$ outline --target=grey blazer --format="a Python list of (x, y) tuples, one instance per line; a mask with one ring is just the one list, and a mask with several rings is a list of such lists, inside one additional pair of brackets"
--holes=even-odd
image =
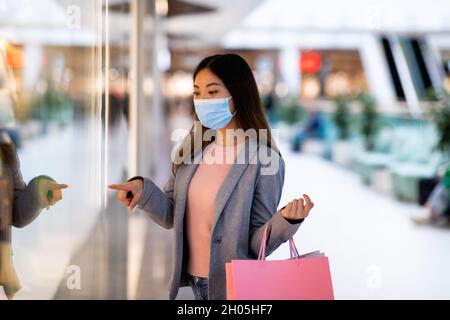
[[(266, 257), (283, 243), (287, 241), (295, 234), (303, 220), (298, 223), (293, 224), (287, 221), (280, 213), (281, 209), (277, 211), (283, 187), (285, 170), (283, 159), (272, 149), (268, 149), (279, 163), (279, 170), (274, 174), (269, 175), (261, 174), (263, 164), (258, 158), (258, 147), (247, 141), (244, 150), (247, 161), (243, 163), (235, 161), (216, 197), (216, 209), (211, 238), (209, 281), (209, 300), (226, 300), (226, 281), (225, 264), (233, 259), (257, 259), (264, 227), (269, 225), (266, 253)], [(144, 178), (144, 186), (143, 193), (138, 203), (138, 207), (144, 210), (158, 224), (167, 229), (173, 228), (174, 232), (173, 273), (170, 283), (170, 299), (175, 299), (181, 286), (190, 286), (190, 277), (186, 271), (189, 258), (184, 223), (188, 186), (198, 166), (198, 161), (191, 164), (182, 164), (177, 171), (173, 173), (162, 190), (157, 187), (151, 180)], [(201, 157), (201, 152), (194, 157)]]
[[(7, 155), (11, 160), (11, 164), (7, 165), (2, 161), (0, 169), (0, 241), (11, 241), (11, 225), (21, 229), (26, 226), (36, 219), (43, 208), (39, 201), (38, 194), (38, 181), (43, 178), (53, 180), (52, 178), (43, 175), (33, 178), (27, 185), (22, 177), (19, 159), (13, 146), (10, 147)], [(10, 144), (10, 143), (0, 131), (0, 143)]]
[[(39, 202), (38, 193), (38, 181), (43, 178), (53, 180), (49, 177), (45, 176), (36, 177), (27, 184), (26, 184), (21, 175), (19, 160), (15, 150), (11, 144), (10, 139), (6, 137), (4, 132), (0, 130), (0, 144), (9, 145), (0, 151), (2, 158), (0, 165), (0, 252), (0, 268), (10, 269), (12, 271), (8, 275), (8, 277), (0, 278), (0, 287), (2, 286), (7, 297), (11, 299), (20, 288), (21, 286), (14, 269), (11, 245), (11, 233), (12, 226), (19, 228), (23, 228), (37, 218), (43, 207)], [(9, 159), (10, 164), (6, 164), (5, 159)]]

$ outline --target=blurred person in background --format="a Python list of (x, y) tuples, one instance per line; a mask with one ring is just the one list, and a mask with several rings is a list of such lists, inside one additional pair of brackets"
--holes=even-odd
[(312, 110), (309, 115), (309, 117), (305, 127), (298, 131), (294, 136), (292, 140), (292, 150), (298, 152), (302, 150), (303, 145), (306, 140), (311, 138), (322, 139), (324, 138), (324, 125), (322, 116), (320, 112), (316, 110)]
[[(295, 199), (277, 211), (284, 183), (284, 162), (271, 137), (270, 130), (263, 109), (255, 80), (248, 64), (242, 57), (234, 54), (212, 55), (202, 60), (194, 72), (194, 103), (197, 119), (191, 131), (184, 141), (188, 148), (180, 147), (182, 163), (173, 163), (171, 176), (162, 191), (149, 178), (135, 177), (120, 185), (110, 185), (110, 189), (119, 190), (118, 198), (131, 212), (136, 206), (146, 211), (154, 221), (166, 229), (174, 229), (175, 238), (174, 249), (174, 266), (169, 298), (175, 299), (180, 287), (190, 286), (197, 300), (226, 300), (226, 281), (225, 264), (233, 259), (257, 259), (264, 231), (268, 227), (267, 256), (294, 235), (314, 205), (308, 195)], [(265, 174), (261, 159), (257, 154), (260, 150), (271, 153), (279, 167), (270, 174)], [(237, 134), (251, 129), (257, 130), (258, 139), (254, 146), (248, 137)], [(215, 139), (204, 141), (204, 134), (210, 130), (216, 133)], [(238, 153), (246, 159), (244, 164), (235, 162)], [(265, 131), (267, 139), (262, 141), (260, 129)], [(202, 139), (196, 151), (198, 132)], [(200, 162), (195, 161), (196, 156), (201, 156)], [(248, 159), (255, 159), (251, 166)], [(230, 139), (229, 132), (235, 134)]]
[[(438, 226), (443, 225), (448, 225), (450, 221), (450, 170), (445, 170), (447, 171), (431, 181), (422, 181), (419, 187), (420, 188), (420, 192), (426, 199), (423, 205), (425, 212), (424, 214), (417, 216), (412, 216), (412, 220), (417, 224), (434, 225)], [(429, 192), (430, 188), (432, 192)]]
[[(125, 72), (119, 75), (117, 79), (110, 81), (109, 86), (108, 94), (109, 102), (109, 117), (108, 122), (113, 128), (118, 126), (121, 119), (125, 117), (126, 122), (128, 125), (129, 117), (129, 101), (128, 82), (128, 78)], [(106, 121), (105, 116), (106, 109), (102, 107), (102, 120), (103, 124)], [(102, 94), (102, 104), (106, 106), (106, 100), (105, 91)]]
[(276, 121), (276, 117), (274, 113), (275, 112), (277, 96), (276, 95), (275, 88), (272, 88), (263, 101), (264, 103), (264, 108), (268, 118), (269, 124), (271, 124), (275, 122)]

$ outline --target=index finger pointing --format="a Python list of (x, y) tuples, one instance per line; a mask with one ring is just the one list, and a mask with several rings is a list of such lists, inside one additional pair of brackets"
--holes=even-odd
[(65, 189), (69, 188), (68, 187), (68, 185), (64, 184), (53, 184), (51, 187), (52, 190)]
[(115, 190), (124, 191), (129, 191), (129, 188), (124, 185), (119, 184), (121, 185), (111, 184), (113, 185), (108, 185), (108, 188)]

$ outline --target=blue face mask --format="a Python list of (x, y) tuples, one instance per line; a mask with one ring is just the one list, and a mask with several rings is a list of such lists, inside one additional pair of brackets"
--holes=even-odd
[(233, 117), (235, 113), (233, 115), (230, 111), (229, 105), (229, 101), (231, 97), (226, 98), (212, 99), (194, 99), (194, 104), (196, 113), (199, 119), (203, 126), (208, 128), (217, 130), (225, 127), (230, 121)]

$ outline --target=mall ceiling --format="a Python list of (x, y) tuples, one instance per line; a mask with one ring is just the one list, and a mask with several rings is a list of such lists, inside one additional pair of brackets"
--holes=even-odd
[[(263, 1), (259, 0), (183, 0), (184, 3), (211, 9), (209, 11), (185, 12), (177, 16), (169, 16), (164, 22), (164, 29), (169, 36), (171, 46), (176, 47), (199, 47), (217, 44), (220, 44), (224, 36), (231, 30), (237, 29), (245, 18), (248, 15)], [(181, 1), (169, 1), (169, 13), (171, 5), (177, 7), (176, 3)]]
[[(167, 17), (170, 18), (181, 15), (192, 14), (197, 14), (202, 13), (213, 12), (217, 10), (210, 5), (198, 4), (187, 1), (179, 0), (169, 0), (167, 3), (168, 10), (167, 11)], [(130, 2), (125, 0), (121, 1), (113, 1), (110, 5), (110, 11), (114, 12), (127, 13), (130, 11)]]
[[(244, 48), (278, 48), (296, 44), (294, 38), (303, 43), (308, 37), (313, 39), (336, 39), (342, 36), (347, 39), (352, 36), (358, 37), (360, 32), (407, 33), (450, 34), (450, 7), (447, 0), (375, 0), (232, 0), (138, 0), (155, 2), (162, 13), (160, 28), (168, 37), (170, 48), (184, 48), (199, 49), (211, 47)], [(92, 44), (95, 28), (99, 25), (95, 18), (95, 5), (93, 0), (26, 0), (16, 1), (2, 0), (0, 4), (0, 34), (22, 42), (38, 40), (43, 43), (88, 45)], [(110, 12), (110, 23), (114, 28), (114, 32), (110, 34), (110, 41), (119, 43), (129, 39), (130, 27), (130, 0), (108, 0)], [(73, 31), (67, 28), (69, 9), (74, 6), (79, 8), (81, 15), (81, 29)]]
[[(332, 37), (338, 34), (377, 32), (386, 33), (408, 34), (415, 33), (450, 33), (450, 7), (447, 0), (433, 0), (432, 4), (425, 0), (336, 0), (215, 0), (149, 0), (158, 2), (167, 8), (166, 17), (163, 21), (163, 29), (168, 36), (171, 47), (206, 47), (216, 44), (222, 46), (241, 46), (252, 42), (255, 38), (260, 39), (257, 44), (263, 46), (266, 40), (268, 47), (279, 46), (279, 39), (293, 34), (305, 36), (310, 35), (326, 37), (328, 33)], [(112, 2), (130, 2), (125, 0), (108, 0)]]
[[(164, 32), (168, 35), (169, 41), (171, 47), (204, 47), (219, 44), (226, 33), (237, 28), (248, 14), (260, 4), (263, 0), (166, 0), (146, 0), (149, 1), (156, 1), (156, 6), (162, 6), (165, 10), (163, 19), (161, 19)], [(130, 10), (130, 0), (109, 0), (111, 12), (124, 15), (129, 14)]]

